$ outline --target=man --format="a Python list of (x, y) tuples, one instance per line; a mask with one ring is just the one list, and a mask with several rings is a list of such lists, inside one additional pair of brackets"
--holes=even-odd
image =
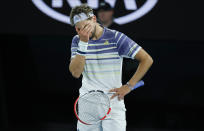
[(117, 24), (113, 22), (114, 11), (113, 9), (108, 3), (104, 2), (100, 2), (99, 5), (99, 7), (97, 11), (97, 17), (100, 23), (105, 27), (112, 29), (116, 29), (116, 30), (120, 29), (120, 26)]
[[(81, 95), (91, 90), (101, 90), (105, 92), (111, 91), (112, 92), (116, 92), (111, 98), (112, 109), (109, 117), (104, 120), (100, 123), (96, 125), (85, 125), (79, 122), (78, 123), (77, 127), (79, 131), (126, 131), (126, 122), (125, 113), (126, 111), (124, 103), (124, 96), (131, 92), (131, 90), (138, 81), (143, 77), (150, 67), (152, 65), (153, 61), (150, 55), (136, 43), (124, 34), (120, 32), (103, 27), (97, 22), (97, 17), (93, 14), (93, 10), (87, 5), (83, 4), (72, 9), (70, 16), (70, 20), (72, 24), (75, 28), (78, 35), (74, 36), (72, 41), (71, 52), (71, 61), (69, 67), (70, 72), (72, 73), (73, 77), (78, 78), (83, 74), (82, 85), (79, 91)], [(132, 77), (126, 85), (122, 85), (121, 81), (122, 69), (122, 65), (123, 57), (135, 59), (139, 61), (139, 65), (136, 72)]]

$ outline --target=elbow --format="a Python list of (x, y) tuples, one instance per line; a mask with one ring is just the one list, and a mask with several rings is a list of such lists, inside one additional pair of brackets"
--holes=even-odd
[(73, 77), (78, 79), (80, 76), (82, 74), (77, 71), (74, 71), (69, 65), (69, 70)]
[(148, 60), (150, 64), (151, 67), (153, 63), (154, 62), (152, 57), (150, 56), (149, 55)]
[(143, 59), (140, 60), (145, 63), (147, 63), (145, 64), (149, 67), (151, 67), (153, 63), (153, 60), (151, 56), (150, 55), (146, 55)]
[(79, 77), (80, 79), (81, 74), (76, 72), (72, 72), (72, 75), (73, 77), (78, 79)]

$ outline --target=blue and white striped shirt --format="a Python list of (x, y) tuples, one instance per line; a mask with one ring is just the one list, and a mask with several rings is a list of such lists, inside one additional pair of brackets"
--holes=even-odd
[[(123, 57), (130, 58), (134, 59), (134, 58), (137, 53), (141, 48), (140, 46), (124, 34), (118, 31), (109, 29), (104, 27), (104, 30), (102, 36), (97, 40), (89, 40), (88, 44), (88, 48), (86, 54), (86, 58), (85, 65), (83, 73), (82, 86), (80, 90), (80, 93), (84, 92), (84, 93), (91, 90), (102, 90), (106, 92), (111, 89), (114, 88), (119, 88), (122, 84), (121, 80), (122, 72), (122, 67)], [(76, 54), (78, 48), (79, 36), (77, 35), (73, 38), (72, 42), (71, 51), (71, 58), (74, 58)]]

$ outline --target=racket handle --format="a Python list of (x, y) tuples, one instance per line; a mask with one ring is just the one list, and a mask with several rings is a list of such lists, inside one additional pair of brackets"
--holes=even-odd
[(134, 90), (135, 90), (135, 89), (140, 87), (143, 86), (144, 86), (144, 82), (145, 81), (141, 80), (134, 86), (135, 87), (131, 89)]

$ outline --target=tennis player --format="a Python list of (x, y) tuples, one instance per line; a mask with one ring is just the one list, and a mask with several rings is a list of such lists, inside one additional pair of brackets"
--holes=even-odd
[[(109, 29), (100, 25), (97, 21), (97, 19), (93, 12), (92, 8), (85, 4), (81, 5), (73, 8), (70, 15), (70, 19), (71, 23), (75, 28), (78, 35), (74, 36), (72, 41), (71, 50), (71, 61), (69, 67), (70, 72), (72, 73), (73, 77), (78, 78), (83, 74), (82, 85), (79, 91), (80, 95), (84, 94), (91, 90), (101, 90), (105, 92), (117, 92), (111, 96), (112, 108), (111, 112), (109, 117), (108, 117), (100, 123), (95, 125), (85, 125), (79, 122), (78, 121), (77, 128), (78, 131), (126, 131), (126, 109), (124, 103), (124, 96), (131, 92), (131, 88), (143, 77), (150, 67), (152, 65), (153, 61), (150, 55), (134, 41), (124, 34), (118, 31)], [(135, 73), (129, 81), (123, 86), (121, 81), (122, 71), (122, 67), (123, 57), (139, 60), (139, 65)]]

